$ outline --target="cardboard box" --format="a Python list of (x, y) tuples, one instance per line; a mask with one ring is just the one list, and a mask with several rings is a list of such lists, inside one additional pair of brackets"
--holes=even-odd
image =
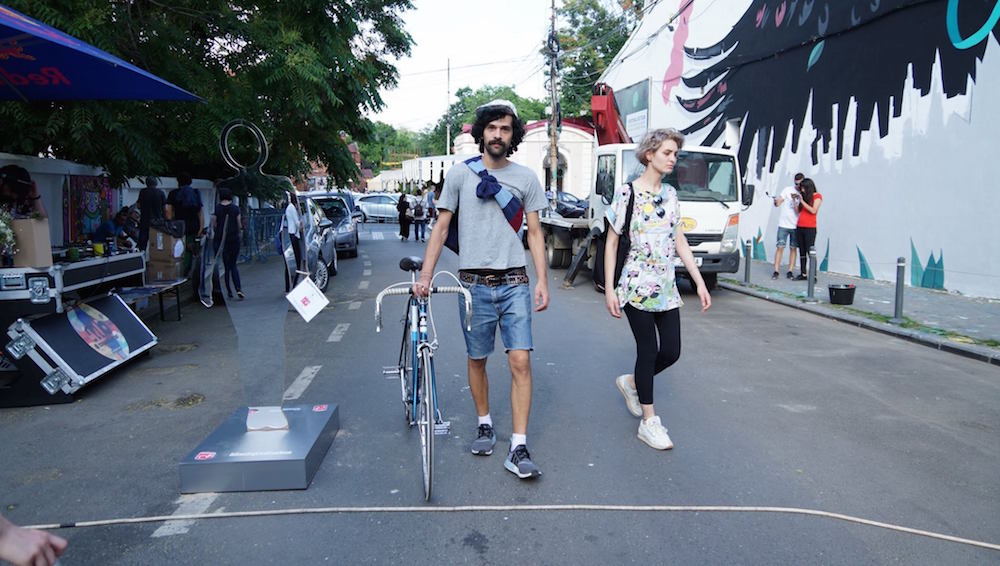
[(151, 260), (146, 262), (145, 282), (174, 280), (183, 278), (185, 275), (183, 272), (183, 262), (180, 258), (175, 260)]
[(151, 227), (148, 248), (150, 261), (168, 262), (182, 257), (184, 250), (184, 241), (183, 237), (177, 237), (168, 233)]
[(14, 219), (12, 225), (15, 235), (18, 252), (13, 258), (15, 267), (29, 267), (40, 268), (52, 266), (52, 253), (48, 219)]

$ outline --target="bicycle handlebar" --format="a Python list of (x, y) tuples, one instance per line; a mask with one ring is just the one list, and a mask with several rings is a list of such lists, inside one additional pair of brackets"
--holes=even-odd
[[(467, 289), (457, 286), (442, 286), (430, 288), (430, 294), (446, 293), (459, 294), (464, 295), (466, 310), (465, 322), (466, 330), (471, 330), (471, 296)], [(412, 295), (412, 287), (402, 287), (388, 288), (384, 289), (376, 296), (376, 332), (381, 333), (381, 304), (383, 297), (393, 295)]]

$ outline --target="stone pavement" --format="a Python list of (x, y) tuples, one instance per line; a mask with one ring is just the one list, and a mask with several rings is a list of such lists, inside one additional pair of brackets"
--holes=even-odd
[[(744, 284), (744, 264), (738, 273), (719, 274), (720, 287), (790, 306), (976, 359), (1000, 366), (1000, 299), (973, 298), (955, 293), (905, 286), (903, 306), (903, 324), (894, 324), (887, 321), (895, 314), (895, 282), (870, 280), (829, 272), (819, 273), (814, 293), (815, 303), (806, 302), (807, 282), (786, 279), (784, 273), (776, 280), (771, 279), (773, 263), (751, 260), (750, 283)], [(830, 304), (829, 284), (852, 284), (856, 286), (853, 304), (849, 306)]]

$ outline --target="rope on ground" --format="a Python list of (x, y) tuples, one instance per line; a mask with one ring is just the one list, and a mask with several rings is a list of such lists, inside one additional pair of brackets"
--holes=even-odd
[(790, 507), (746, 506), (635, 505), (573, 504), (557, 505), (488, 505), (421, 507), (385, 507), (373, 506), (351, 507), (328, 507), (226, 512), (113, 519), (54, 524), (31, 525), (26, 528), (51, 530), (55, 529), (93, 527), (172, 521), (184, 521), (308, 514), (410, 513), (524, 512), (539, 511), (561, 512), (584, 511), (619, 512), (683, 512), (706, 513), (767, 513), (801, 515), (827, 518), (976, 547), (1000, 551), (1000, 544), (974, 540), (862, 518), (844, 514), (819, 510)]

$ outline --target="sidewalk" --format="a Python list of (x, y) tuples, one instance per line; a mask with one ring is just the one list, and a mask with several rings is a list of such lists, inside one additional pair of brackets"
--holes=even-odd
[[(719, 287), (754, 296), (913, 341), (936, 348), (994, 364), (1000, 365), (1000, 300), (965, 297), (958, 294), (921, 288), (905, 287), (903, 306), (903, 324), (892, 324), (887, 321), (894, 316), (895, 302), (895, 282), (869, 280), (835, 273), (819, 273), (813, 297), (819, 301), (812, 304), (805, 302), (808, 282), (785, 279), (784, 273), (776, 280), (771, 279), (773, 265), (769, 262), (751, 261), (750, 285), (744, 284), (744, 264), (738, 273), (719, 274)], [(856, 286), (853, 304), (849, 306), (829, 304), (828, 284), (852, 284)]]

